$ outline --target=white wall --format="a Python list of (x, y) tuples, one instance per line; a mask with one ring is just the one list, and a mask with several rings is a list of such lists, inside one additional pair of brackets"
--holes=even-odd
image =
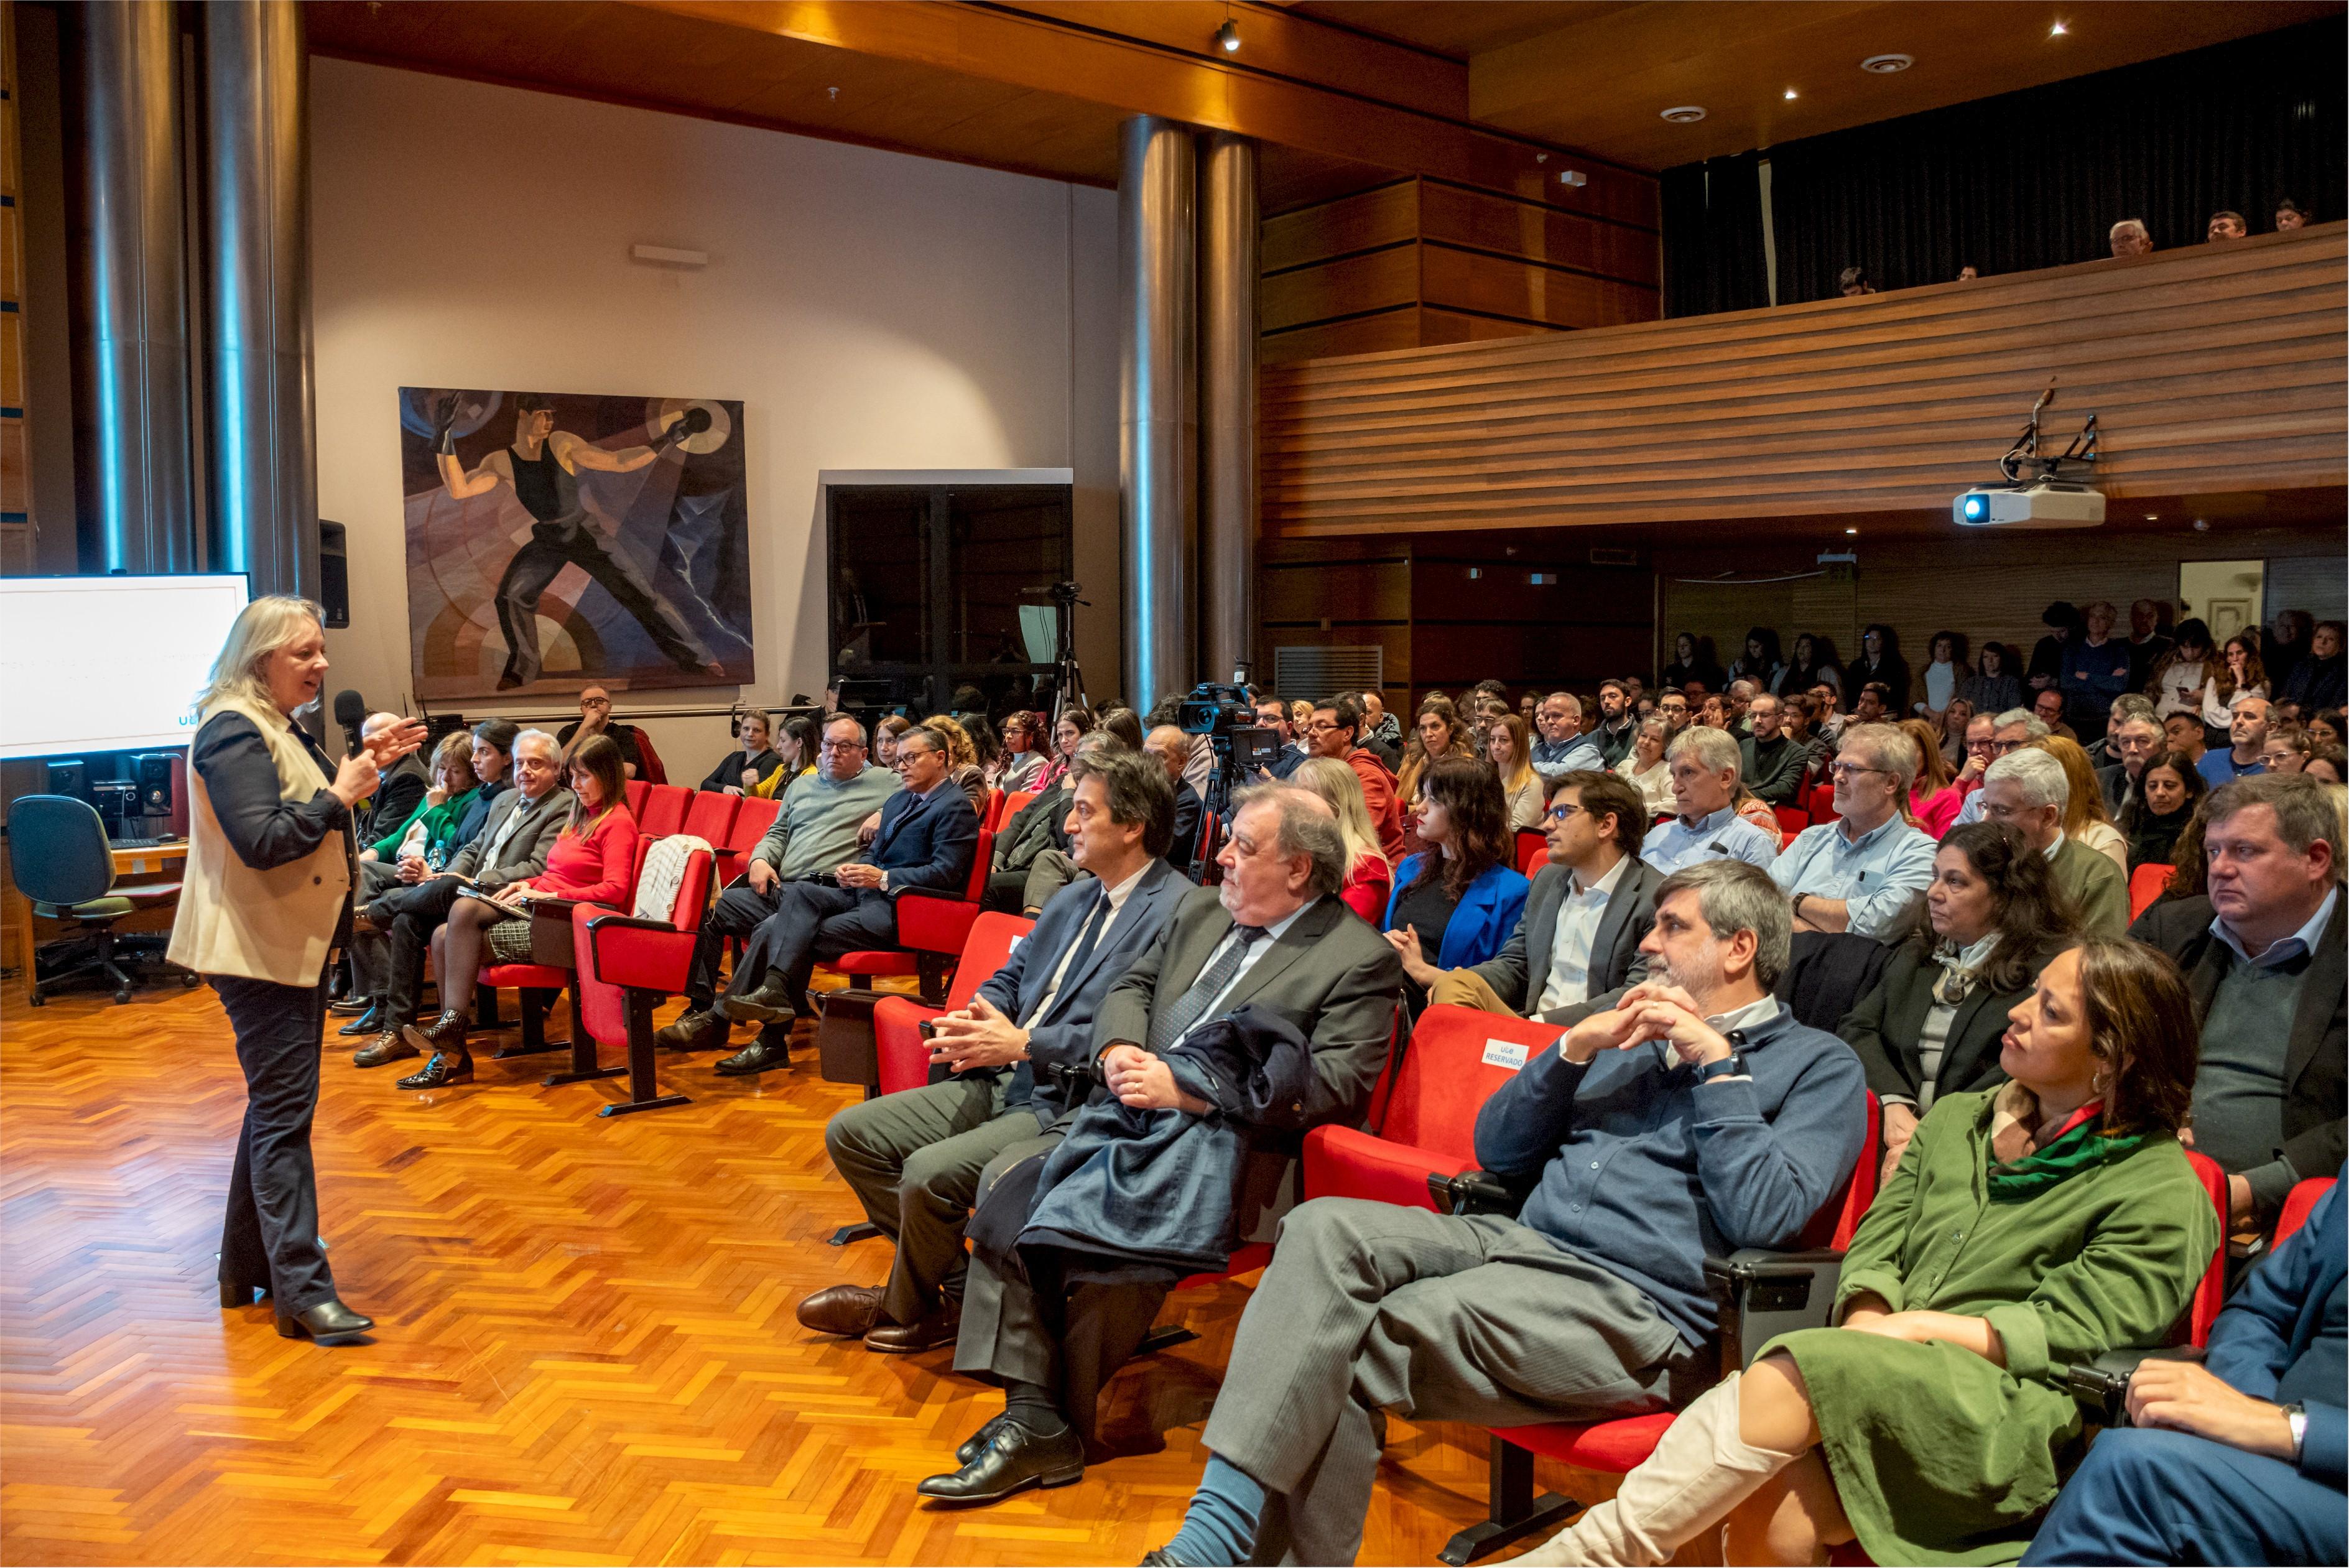
[[(1095, 607), (1080, 618), (1080, 655), (1096, 694), (1119, 688), (1114, 193), (757, 130), (321, 58), (312, 62), (314, 292), (320, 511), (350, 528), (352, 628), (330, 638), (334, 686), (354, 685), (382, 707), (410, 689), (397, 388), (421, 385), (741, 399), (745, 405), (757, 680), (743, 695), (771, 702), (822, 690), (825, 670), (823, 556), (814, 479), (820, 469), (1074, 468), (1078, 486), (1076, 568)], [(673, 719), (647, 726), (672, 771), (698, 778), (726, 743), (722, 719)], [(734, 688), (625, 693), (622, 711), (728, 705)], [(631, 262), (635, 243), (708, 251), (706, 270), (678, 273)], [(536, 702), (466, 701), (466, 713), (546, 713)]]

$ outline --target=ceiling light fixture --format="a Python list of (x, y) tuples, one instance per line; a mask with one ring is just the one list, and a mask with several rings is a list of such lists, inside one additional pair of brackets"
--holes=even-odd
[(1798, 95), (1796, 89), (1790, 87), (1784, 91), (1784, 98), (1788, 100), (1795, 100)]
[(1234, 21), (1227, 16), (1213, 36), (1216, 43), (1225, 53), (1237, 53), (1240, 47), (1241, 42), (1239, 33)]
[(1869, 57), (1859, 62), (1859, 69), (1871, 74), (1891, 74), (1909, 69), (1914, 63), (1913, 57), (1905, 54), (1888, 53)]
[(1847, 535), (1857, 535), (1858, 530), (1855, 527), (1847, 527), (1843, 532)]
[(1676, 124), (1692, 124), (1706, 119), (1707, 111), (1702, 106), (1684, 105), (1668, 108), (1661, 111), (1661, 118)]
[(2050, 36), (2063, 36), (2067, 35), (2067, 28), (2065, 24), (2060, 20), (2054, 23), (2051, 28)]

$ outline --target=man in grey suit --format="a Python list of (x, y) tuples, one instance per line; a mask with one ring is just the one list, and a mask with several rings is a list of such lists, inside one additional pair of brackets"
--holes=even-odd
[(964, 1227), (986, 1174), (1055, 1146), (1089, 1089), (1095, 1015), (1112, 986), (1150, 948), (1191, 885), (1164, 858), (1174, 836), (1174, 798), (1164, 770), (1147, 756), (1095, 749), (1077, 754), (1070, 839), (1075, 861), (1092, 875), (1062, 889), (968, 1006), (936, 1020), (932, 1083), (852, 1106), (833, 1117), (824, 1134), (831, 1158), (897, 1253), (885, 1288), (840, 1284), (810, 1294), (797, 1308), (800, 1324), (823, 1334), (861, 1336), (869, 1350), (918, 1353), (956, 1340), (965, 1277)]
[(496, 798), (474, 837), (459, 849), (443, 870), (412, 886), (379, 895), (370, 910), (378, 926), (389, 917), (388, 984), (383, 1033), (353, 1055), (357, 1066), (371, 1067), (420, 1054), (402, 1034), (404, 1025), (417, 1021), (424, 958), (432, 936), (468, 882), (487, 892), (542, 873), (572, 805), (572, 794), (561, 786), (561, 750), (552, 734), (534, 729), (521, 732), (512, 742), (513, 788)]
[[(1346, 851), (1328, 805), (1305, 790), (1263, 784), (1237, 794), (1221, 886), (1189, 892), (1156, 944), (1121, 980), (1102, 1006), (1092, 1040), (1103, 1090), (1129, 1107), (1206, 1113), (1210, 1107), (1179, 1090), (1164, 1055), (1195, 1028), (1247, 1005), (1281, 1015), (1309, 1042), (1312, 1082), (1299, 1114), (1306, 1125), (1358, 1120), (1388, 1054), (1402, 974), (1391, 947), (1337, 899), (1348, 870)], [(1033, 1485), (1064, 1485), (1081, 1478), (1099, 1391), (1143, 1340), (1172, 1282), (1088, 1282), (1045, 1298), (1024, 1280), (999, 1274), (982, 1255), (971, 1264), (954, 1367), (1004, 1386), (1008, 1407), (957, 1450), (960, 1469), (920, 1482), (922, 1495), (965, 1503), (994, 1502)], [(1249, 1156), (1239, 1233), (1249, 1234), (1282, 1183), (1289, 1152), (1264, 1146)]]
[(1655, 891), (1664, 878), (1638, 857), (1647, 814), (1640, 789), (1613, 773), (1578, 770), (1563, 774), (1554, 785), (1545, 823), (1549, 863), (1537, 875), (1516, 931), (1494, 959), (1472, 968), (1439, 971), (1413, 951), (1403, 955), (1404, 969), (1427, 991), (1431, 1001), (1569, 1025), (1612, 1006), (1618, 995), (1646, 979), (1650, 961), (1640, 947), (1654, 920)]

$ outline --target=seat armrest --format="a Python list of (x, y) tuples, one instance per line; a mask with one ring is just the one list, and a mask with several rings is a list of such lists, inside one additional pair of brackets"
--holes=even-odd
[(1459, 1215), (1485, 1214), (1516, 1218), (1539, 1180), (1538, 1175), (1514, 1178), (1485, 1170), (1473, 1170), (1449, 1176), (1431, 1174), (1425, 1183), (1439, 1212)]
[(2200, 1347), (2189, 1345), (2168, 1348), (2129, 1348), (2103, 1352), (2092, 1363), (2072, 1365), (2063, 1368), (2063, 1380), (2092, 1427), (2116, 1427), (2131, 1425), (2127, 1407), (2127, 1396), (2130, 1379), (2140, 1366), (2147, 1360), (2178, 1360), (2200, 1362), (2205, 1353)]
[(1706, 1256), (1702, 1266), (1716, 1306), (1725, 1369), (1743, 1368), (1773, 1337), (1799, 1329), (1825, 1327), (1831, 1323), (1843, 1251), (1832, 1249), (1780, 1251), (1744, 1248), (1726, 1256)]

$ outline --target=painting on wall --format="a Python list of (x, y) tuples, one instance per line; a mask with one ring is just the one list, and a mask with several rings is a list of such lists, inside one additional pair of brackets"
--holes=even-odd
[(750, 683), (754, 680), (741, 402), (730, 400), (403, 387), (399, 391), (412, 672), (419, 699), (463, 699), (505, 692), (570, 694), (590, 680), (616, 690)]

